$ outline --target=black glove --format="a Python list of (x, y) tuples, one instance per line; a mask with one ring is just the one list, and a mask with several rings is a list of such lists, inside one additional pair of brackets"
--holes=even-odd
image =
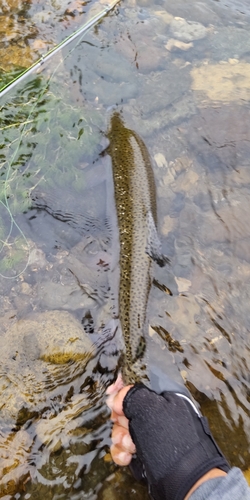
[(124, 399), (123, 406), (124, 415), (129, 419), (129, 430), (133, 441), (136, 447), (136, 454), (131, 463), (131, 470), (137, 479), (146, 479), (151, 497), (155, 500), (183, 500), (194, 484), (205, 474), (213, 468), (218, 468), (226, 472), (231, 468), (213, 438), (210, 431), (207, 419), (199, 414), (191, 400), (185, 396), (184, 397), (173, 392), (165, 392), (159, 395), (152, 391), (142, 384), (136, 384), (128, 392)]

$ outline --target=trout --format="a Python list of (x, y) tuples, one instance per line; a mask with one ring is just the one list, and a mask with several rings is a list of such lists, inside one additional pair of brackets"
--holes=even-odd
[(161, 253), (161, 247), (156, 229), (157, 225), (156, 191), (152, 166), (146, 146), (140, 137), (133, 131), (125, 127), (119, 113), (115, 112), (112, 116), (108, 134), (109, 144), (107, 151), (111, 157), (113, 174), (114, 192), (119, 232), (120, 255), (119, 262), (120, 269), (119, 286), (119, 315), (125, 347), (121, 367), (122, 377), (125, 384), (138, 382), (148, 379), (145, 359), (146, 349), (145, 324), (148, 299), (152, 280), (151, 271), (152, 259), (157, 261), (159, 265), (163, 266), (166, 260)]

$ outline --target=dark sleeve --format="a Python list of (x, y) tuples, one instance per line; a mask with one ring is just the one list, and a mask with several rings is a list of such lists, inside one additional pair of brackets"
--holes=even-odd
[(220, 477), (209, 480), (204, 483), (194, 491), (189, 500), (250, 500), (250, 489), (246, 480), (245, 479), (243, 474), (240, 469), (233, 467), (225, 477)]

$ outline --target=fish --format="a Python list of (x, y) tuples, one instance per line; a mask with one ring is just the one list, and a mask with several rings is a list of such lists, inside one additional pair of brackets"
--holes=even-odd
[(157, 232), (157, 209), (155, 181), (150, 157), (145, 144), (136, 132), (126, 127), (119, 112), (114, 112), (111, 117), (109, 129), (107, 135), (109, 142), (107, 153), (111, 156), (114, 191), (120, 250), (119, 257), (119, 281), (118, 296), (119, 318), (125, 346), (121, 364), (122, 379), (125, 384), (131, 384), (147, 380), (146, 345), (145, 325), (148, 300), (152, 281), (152, 260), (156, 261), (162, 267), (168, 260), (162, 253), (161, 244)]

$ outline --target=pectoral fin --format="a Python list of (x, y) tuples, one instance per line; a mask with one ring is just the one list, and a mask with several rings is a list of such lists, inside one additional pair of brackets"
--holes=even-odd
[(162, 267), (167, 263), (170, 263), (170, 261), (164, 254), (163, 256), (162, 250), (161, 243), (158, 236), (157, 231), (152, 213), (149, 211), (147, 214), (147, 222), (148, 236), (146, 249), (146, 253), (155, 261), (156, 261), (159, 266)]

